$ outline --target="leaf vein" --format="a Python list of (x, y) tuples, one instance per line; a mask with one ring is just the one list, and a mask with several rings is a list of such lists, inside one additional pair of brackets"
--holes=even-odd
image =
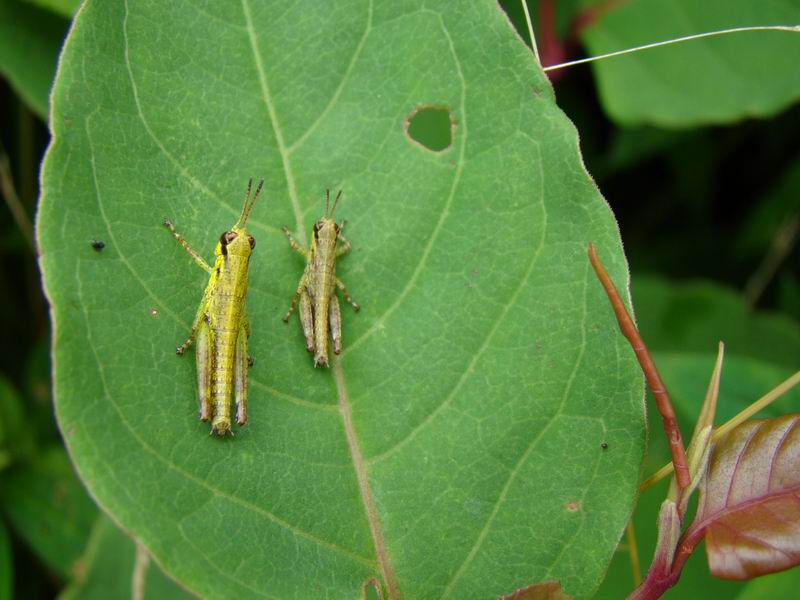
[(331, 98), (320, 114), (303, 134), (294, 142), (288, 147), (287, 152), (291, 154), (300, 147), (312, 135), (314, 131), (324, 119), (333, 107), (339, 98), (346, 84), (349, 80), (355, 65), (362, 52), (368, 37), (372, 29), (373, 20), (374, 0), (368, 0), (368, 7), (367, 22), (362, 36), (346, 69), (342, 79)]
[[(138, 86), (135, 80), (130, 59), (128, 31), (128, 23), (129, 11), (128, 0), (124, 0), (124, 15), (122, 27), (124, 60), (138, 117), (147, 134), (159, 150), (191, 185), (218, 203), (218, 205), (234, 216), (238, 216), (239, 211), (225, 202), (203, 182), (192, 174), (167, 148), (160, 138), (156, 135), (144, 113), (139, 96)], [(250, 219), (249, 224), (257, 228), (274, 233), (280, 233), (277, 228), (269, 226), (254, 219)]]
[[(472, 358), (453, 388), (443, 401), (403, 438), (381, 453), (370, 458), (367, 462), (371, 465), (376, 464), (387, 458), (409, 443), (423, 430), (434, 421), (436, 417), (448, 407), (474, 372), (476, 366), (489, 346), (494, 336), (504, 322), (511, 309), (515, 306), (533, 271), (543, 248), (547, 229), (547, 212), (544, 204), (543, 189), (539, 190), (539, 200), (543, 211), (542, 231), (538, 246), (532, 255), (527, 268), (513, 294), (501, 311), (481, 344), (473, 354)], [(539, 182), (543, 185), (543, 176), (541, 154), (538, 161), (540, 173)], [(539, 153), (539, 144), (534, 142)]]
[(585, 354), (586, 340), (588, 265), (588, 261), (584, 273), (583, 316), (581, 326), (582, 340), (575, 364), (566, 383), (560, 404), (547, 424), (532, 440), (510, 473), (507, 480), (500, 493), (493, 509), (473, 546), (463, 562), (447, 586), (441, 598), (445, 598), (450, 595), (455, 585), (476, 555), (489, 532), (505, 500), (507, 495), (522, 467), (527, 461), (532, 452), (562, 412), (565, 403), (571, 391), (576, 376)]
[(292, 208), (295, 215), (299, 240), (302, 246), (306, 244), (306, 236), (302, 213), (298, 199), (295, 180), (290, 163), (290, 159), (269, 88), (267, 76), (258, 42), (258, 38), (253, 23), (249, 0), (241, 0), (242, 7), (246, 23), (246, 27), (256, 69), (258, 74), (262, 95), (275, 136), (275, 140), (281, 158)]
[(437, 17), (443, 33), (447, 39), (461, 86), (460, 111), (461, 138), (458, 158), (455, 172), (450, 190), (436, 224), (417, 264), (411, 276), (401, 292), (397, 296), (395, 300), (383, 314), (375, 320), (370, 328), (343, 350), (340, 356), (343, 358), (377, 331), (381, 329), (385, 320), (400, 307), (414, 287), (424, 268), (447, 218), (459, 185), (465, 161), (465, 152), (468, 134), (466, 108), (466, 80), (451, 37), (439, 13), (427, 10), (422, 12), (430, 12)]
[(215, 487), (206, 481), (187, 471), (161, 454), (146, 441), (132, 425), (117, 403), (108, 386), (104, 367), (93, 340), (87, 306), (84, 300), (82, 279), (78, 277), (78, 294), (79, 302), (86, 329), (86, 337), (99, 373), (102, 388), (106, 397), (122, 423), (141, 448), (160, 462), (169, 470), (181, 476), (190, 482), (208, 491), (216, 496), (262, 516), (277, 526), (288, 531), (296, 537), (302, 538), (321, 547), (341, 555), (359, 564), (374, 568), (375, 564), (373, 560), (360, 556), (333, 543), (319, 538), (312, 534), (290, 524), (264, 508)]

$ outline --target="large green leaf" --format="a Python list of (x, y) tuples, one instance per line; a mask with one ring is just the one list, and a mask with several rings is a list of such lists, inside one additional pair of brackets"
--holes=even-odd
[[(647, 123), (672, 127), (684, 127), (701, 124), (733, 122), (751, 117), (768, 117), (794, 103), (800, 96), (800, 77), (796, 65), (800, 47), (800, 32), (759, 31), (712, 37), (654, 49), (594, 63), (601, 99), (611, 117), (624, 124)], [(800, 25), (800, 0), (727, 0), (723, 2), (699, 2), (695, 0), (630, 0), (617, 3), (592, 26), (585, 30), (582, 37), (592, 56), (689, 35), (739, 27), (770, 25)]]
[[(619, 285), (627, 285), (627, 272), (614, 219), (580, 162), (576, 131), (556, 106), (547, 80), (494, 2), (340, 2), (328, 11), (311, 1), (294, 5), (244, 0), (240, 3), (89, 3), (80, 11), (63, 55), (53, 97), (54, 140), (45, 162), (38, 229), (45, 286), (53, 309), (56, 413), (74, 462), (94, 497), (149, 549), (165, 570), (192, 590), (208, 597), (356, 598), (368, 577), (380, 578), (392, 598), (487, 597), (545, 579), (561, 580), (567, 593), (585, 598), (597, 587), (630, 512), (638, 480), (644, 433), (641, 377), (586, 258), (586, 244), (593, 239)], [(173, 348), (185, 338), (206, 277), (160, 225), (166, 214), (205, 256), (236, 215), (248, 176), (266, 177), (266, 191), (250, 218), (257, 245), (252, 261), (248, 310), (252, 327), (251, 422), (234, 439), (214, 439), (197, 419), (192, 357), (177, 358)], [(304, 242), (312, 222), (321, 212), (325, 187), (346, 189), (338, 213), (346, 218), (354, 252), (340, 260), (339, 273), (363, 308), (357, 316), (344, 305), (344, 352), (331, 369), (313, 369), (297, 322), (280, 322), (303, 268), (278, 228), (286, 222)], [(404, 135), (404, 118), (421, 104), (449, 107), (456, 125), (452, 147), (435, 154)], [(90, 247), (91, 238), (107, 243), (101, 252)]]

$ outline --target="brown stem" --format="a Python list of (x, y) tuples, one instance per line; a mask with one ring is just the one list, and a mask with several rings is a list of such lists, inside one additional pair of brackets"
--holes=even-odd
[(747, 304), (751, 309), (756, 304), (767, 286), (778, 271), (780, 266), (790, 253), (800, 233), (800, 218), (795, 215), (784, 220), (774, 235), (771, 245), (766, 255), (745, 286), (744, 297)]
[(686, 562), (701, 540), (705, 537), (706, 529), (705, 523), (699, 525), (696, 520), (685, 530), (677, 546), (673, 560), (672, 565), (671, 575), (676, 583)]
[(655, 600), (661, 597), (665, 592), (676, 584), (679, 577), (680, 573), (676, 574), (670, 573), (662, 577), (648, 573), (648, 575), (643, 583), (638, 587), (628, 596), (626, 600)]
[(7, 156), (2, 148), (0, 148), (0, 192), (4, 198), (8, 207), (17, 226), (32, 249), (36, 250), (33, 238), (33, 229), (31, 221), (27, 214), (22, 202), (17, 194), (14, 184), (10, 165)]
[(682, 490), (690, 485), (690, 476), (679, 428), (671, 402), (653, 361), (636, 327), (628, 313), (614, 285), (595, 252), (594, 246), (590, 243), (588, 249), (589, 258), (598, 278), (605, 290), (618, 321), (621, 332), (629, 342), (638, 360), (648, 385), (652, 391), (658, 410), (662, 417), (664, 429), (667, 436), (678, 487)]

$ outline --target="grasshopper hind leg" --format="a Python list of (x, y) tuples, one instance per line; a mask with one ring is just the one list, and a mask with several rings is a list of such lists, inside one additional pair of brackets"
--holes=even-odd
[(248, 368), (250, 359), (248, 355), (248, 331), (246, 326), (240, 326), (237, 337), (234, 361), (234, 391), (236, 406), (236, 412), (237, 422), (239, 426), (245, 425), (247, 421), (247, 410), (248, 406), (247, 385)]
[(335, 284), (342, 293), (346, 301), (358, 312), (360, 309), (360, 305), (356, 303), (350, 295), (348, 291), (346, 286), (340, 279), (336, 278), (335, 280)]
[(302, 292), (300, 300), (300, 318), (304, 335), (306, 342), (306, 348), (308, 352), (314, 352), (316, 346), (314, 336), (314, 310), (312, 301), (308, 292), (305, 288)]
[(203, 422), (213, 418), (213, 413), (211, 397), (212, 395), (213, 363), (214, 359), (213, 352), (213, 334), (209, 325), (205, 320), (201, 320), (197, 329), (196, 339), (197, 341), (196, 352), (198, 395), (200, 408), (199, 417)]
[(342, 348), (341, 333), (341, 313), (339, 301), (335, 294), (331, 294), (329, 314), (329, 323), (333, 345), (333, 351), (336, 355), (340, 354)]

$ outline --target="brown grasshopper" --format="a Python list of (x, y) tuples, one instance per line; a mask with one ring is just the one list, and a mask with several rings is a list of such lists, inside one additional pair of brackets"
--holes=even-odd
[(352, 244), (341, 234), (345, 221), (340, 225), (335, 223), (333, 214), (342, 192), (338, 192), (331, 208), (330, 201), (330, 190), (327, 190), (325, 215), (313, 225), (311, 248), (307, 251), (297, 243), (284, 225), (283, 229), (293, 250), (301, 254), (306, 260), (306, 265), (290, 307), (283, 319), (286, 323), (300, 301), (300, 318), (306, 342), (306, 347), (309, 352), (314, 352), (314, 366), (328, 366), (328, 335), (329, 329), (333, 342), (333, 352), (338, 355), (342, 349), (341, 332), (341, 315), (339, 303), (333, 288), (338, 287), (346, 300), (357, 312), (360, 307), (350, 296), (344, 283), (336, 277), (335, 268), (336, 259), (350, 251)]

